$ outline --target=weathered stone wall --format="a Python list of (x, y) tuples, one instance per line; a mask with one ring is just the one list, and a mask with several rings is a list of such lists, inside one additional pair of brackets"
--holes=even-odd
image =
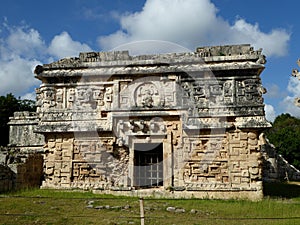
[(0, 164), (0, 193), (9, 191), (14, 189), (15, 185), (16, 175), (12, 169), (6, 165)]
[(192, 158), (185, 164), (184, 169), (182, 180), (185, 187), (186, 185), (188, 190), (200, 190), (198, 189), (214, 190), (218, 189), (225, 190), (259, 190), (261, 184), (256, 182), (261, 180), (262, 174), (262, 161), (259, 160), (261, 156), (259, 142), (257, 134), (251, 131), (248, 132), (239, 130), (233, 130), (226, 133), (223, 137), (220, 135), (214, 137), (190, 139), (187, 143), (195, 146), (194, 147), (192, 153), (188, 158)]
[(44, 148), (45, 155), (44, 162), (45, 179), (41, 187), (96, 189), (108, 192), (133, 194), (156, 190), (168, 193), (171, 189), (174, 196), (185, 197), (192, 196), (226, 198), (234, 197), (258, 199), (262, 197), (262, 175), (261, 134), (270, 124), (265, 120), (264, 105), (262, 95), (265, 91), (261, 84), (260, 74), (264, 68), (265, 59), (260, 50), (255, 52), (250, 45), (222, 46), (199, 48), (195, 52), (157, 55), (131, 56), (126, 52), (101, 52), (81, 53), (79, 58), (63, 59), (57, 62), (36, 67), (36, 77), (44, 83), (37, 89), (38, 121), (37, 131), (44, 135), (46, 144)]
[(115, 185), (121, 183), (120, 178), (125, 173), (126, 175), (126, 168), (128, 165), (128, 150), (124, 148), (115, 146), (113, 150), (113, 140), (104, 138), (95, 137), (94, 134), (80, 134), (75, 140), (73, 134), (59, 134), (57, 135), (51, 135), (47, 136), (45, 150), (45, 180), (43, 184), (44, 187), (63, 188), (71, 188), (69, 187), (87, 189), (104, 189), (108, 186)]
[(43, 177), (43, 155), (39, 153), (35, 153), (37, 154), (29, 154), (24, 163), (20, 163), (17, 165), (16, 184), (16, 189), (39, 187), (42, 183)]
[(9, 146), (16, 147), (22, 147), (24, 150), (27, 146), (31, 149), (35, 147), (40, 148), (44, 143), (44, 136), (40, 134), (36, 133), (34, 133), (36, 127), (38, 123), (38, 119), (36, 113), (34, 112), (23, 111), (21, 112), (15, 112), (13, 117), (11, 117), (9, 122), (8, 125), (10, 126), (9, 135)]
[(6, 191), (14, 189), (18, 189), (32, 187), (39, 187), (43, 178), (43, 155), (44, 136), (40, 134), (34, 133), (36, 127), (38, 123), (38, 118), (35, 113), (28, 112), (15, 112), (13, 117), (11, 117), (9, 122), (10, 128), (10, 142), (8, 147), (1, 149), (0, 154), (0, 174), (8, 174), (6, 175), (0, 176), (0, 190)]

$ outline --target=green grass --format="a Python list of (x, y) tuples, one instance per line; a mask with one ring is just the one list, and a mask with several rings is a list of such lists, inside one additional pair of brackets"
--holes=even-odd
[[(46, 190), (34, 189), (4, 194), (0, 195), (0, 224), (27, 224), (43, 224), (47, 225), (62, 224), (70, 225), (85, 224), (140, 224), (139, 213), (139, 198), (119, 197), (108, 195), (97, 195), (90, 192), (68, 191)], [(222, 224), (259, 224), (263, 225), (267, 224), (300, 224), (300, 186), (296, 184), (274, 184), (265, 184), (264, 189), (266, 197), (262, 201), (254, 202), (243, 200), (210, 200), (188, 199), (151, 199), (147, 198), (144, 200), (145, 214), (145, 224), (187, 224), (191, 225), (200, 224), (211, 224), (215, 225)], [(180, 209), (184, 209), (185, 213), (169, 212), (165, 209), (170, 206)], [(92, 204), (94, 208), (88, 208), (88, 203)], [(98, 207), (102, 209), (94, 209)]]

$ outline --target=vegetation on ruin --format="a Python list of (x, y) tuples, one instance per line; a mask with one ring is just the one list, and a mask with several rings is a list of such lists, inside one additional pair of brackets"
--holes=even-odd
[(276, 118), (272, 125), (273, 125), (271, 129), (266, 132), (266, 135), (270, 142), (276, 147), (276, 151), (280, 154), (291, 164), (300, 169), (300, 119), (294, 117), (289, 114), (282, 114)]
[(4, 96), (0, 96), (0, 146), (5, 146), (8, 144), (9, 138), (9, 127), (7, 124), (9, 121), (9, 117), (13, 116), (14, 112), (19, 111), (29, 111), (33, 112), (36, 110), (35, 103), (34, 101), (25, 99), (26, 100), (18, 99), (11, 93)]
[[(77, 224), (140, 224), (140, 217), (139, 199), (131, 197), (119, 197), (108, 195), (104, 195), (94, 194), (90, 192), (68, 191), (46, 190), (35, 189), (0, 195), (0, 224), (4, 225), (13, 224), (45, 224), (49, 225), (60, 224), (72, 225)], [(145, 220), (145, 224), (211, 224), (215, 225), (222, 224), (262, 224), (266, 225), (270, 224), (274, 225), (279, 224), (300, 224), (300, 188), (299, 184), (277, 184), (273, 183), (264, 186), (266, 197), (262, 201), (254, 202), (243, 200), (210, 200), (188, 199), (158, 199), (144, 198)], [(168, 207), (173, 210), (166, 211)]]

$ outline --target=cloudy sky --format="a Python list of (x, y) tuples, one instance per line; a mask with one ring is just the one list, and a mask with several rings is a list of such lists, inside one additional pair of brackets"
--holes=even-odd
[(296, 108), (293, 103), (295, 96), (300, 96), (300, 81), (290, 76), (292, 69), (298, 67), (296, 62), (300, 55), (300, 35), (299, 10), (300, 2), (291, 0), (286, 2), (270, 0), (146, 0), (62, 0), (43, 1), (31, 0), (10, 0), (0, 2), (0, 96), (12, 92), (16, 97), (29, 98), (34, 98), (34, 88), (40, 85), (39, 81), (35, 79), (32, 71), (36, 65), (55, 61), (63, 57), (76, 56), (83, 51), (106, 51), (119, 48), (133, 42), (141, 43), (145, 40), (155, 40), (168, 43), (172, 42), (175, 51), (177, 46), (194, 51), (197, 46), (250, 43), (257, 49), (263, 48), (263, 52), (267, 57), (266, 68), (262, 74), (262, 81), (268, 92), (264, 96), (266, 105), (267, 119), (272, 120), (281, 113), (288, 113), (300, 117), (300, 109)]

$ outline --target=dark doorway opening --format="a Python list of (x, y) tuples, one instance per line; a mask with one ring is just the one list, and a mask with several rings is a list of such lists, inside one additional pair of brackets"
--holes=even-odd
[(135, 150), (134, 151), (134, 186), (143, 188), (150, 187), (154, 187), (163, 186), (163, 143), (138, 143), (134, 145)]

